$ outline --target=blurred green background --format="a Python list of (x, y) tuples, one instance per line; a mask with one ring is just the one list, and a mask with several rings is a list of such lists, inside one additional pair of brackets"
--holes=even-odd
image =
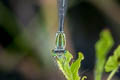
[[(65, 79), (61, 72), (58, 70), (57, 65), (51, 55), (51, 50), (54, 49), (55, 41), (55, 34), (57, 31), (58, 23), (57, 0), (0, 0), (0, 80), (65, 80)], [(74, 56), (76, 58), (79, 51), (83, 52), (85, 56), (85, 59), (82, 64), (82, 68), (80, 71), (80, 75), (86, 75), (88, 76), (88, 80), (93, 80), (93, 76), (95, 60), (95, 51), (94, 46), (96, 41), (98, 40), (100, 31), (106, 28), (110, 29), (115, 41), (115, 45), (114, 47), (115, 49), (118, 44), (120, 44), (120, 0), (69, 0), (68, 9), (65, 21), (65, 31), (67, 39), (67, 48)], [(103, 80), (105, 80), (107, 75), (106, 73), (103, 77)], [(119, 77), (120, 73), (118, 72), (116, 76)], [(109, 55), (113, 54), (110, 51)]]

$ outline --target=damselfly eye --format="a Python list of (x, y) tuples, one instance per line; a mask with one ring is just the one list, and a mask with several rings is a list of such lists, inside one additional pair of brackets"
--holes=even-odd
[(56, 49), (52, 50), (53, 55), (52, 53), (53, 57), (58, 58), (63, 58), (66, 52), (66, 50), (59, 50)]

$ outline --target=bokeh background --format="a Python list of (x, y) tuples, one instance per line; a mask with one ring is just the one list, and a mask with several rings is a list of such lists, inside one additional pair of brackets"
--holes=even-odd
[[(57, 65), (54, 60), (50, 53), (53, 48), (54, 48), (55, 44), (55, 33), (57, 32), (58, 24), (58, 19), (57, 0), (0, 0), (0, 80), (65, 80), (64, 76), (62, 74), (57, 67)], [(99, 38), (99, 33), (105, 28), (111, 29), (110, 30), (115, 40), (115, 44), (114, 47), (112, 51), (116, 48), (119, 43), (120, 45), (120, 0), (69, 0), (68, 8), (67, 13), (65, 20), (65, 31), (67, 39), (67, 48), (72, 54), (73, 52), (74, 57), (77, 58), (77, 54), (80, 50), (81, 51), (85, 54), (85, 59), (82, 63), (82, 67), (80, 71), (80, 75), (86, 75), (88, 76), (88, 80), (93, 80), (93, 74), (95, 66), (95, 49), (94, 47), (95, 43)], [(108, 74), (104, 73), (103, 80), (105, 80), (108, 75)], [(115, 76), (119, 78), (120, 72), (119, 74), (119, 70)], [(112, 55), (111, 51), (108, 55)]]

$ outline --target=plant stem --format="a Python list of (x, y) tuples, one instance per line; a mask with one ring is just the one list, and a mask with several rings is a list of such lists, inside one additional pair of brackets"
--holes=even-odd
[(104, 68), (105, 58), (101, 60), (101, 59), (98, 58), (96, 63), (95, 74), (94, 73), (95, 80), (102, 80), (101, 77), (102, 79), (102, 75)]
[(118, 68), (117, 68), (111, 72), (107, 80), (111, 80), (112, 78), (115, 74), (117, 72)]

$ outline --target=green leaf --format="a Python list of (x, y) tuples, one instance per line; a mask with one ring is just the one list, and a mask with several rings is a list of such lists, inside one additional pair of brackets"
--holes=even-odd
[(95, 46), (96, 50), (96, 57), (101, 59), (106, 57), (107, 54), (112, 47), (114, 43), (114, 41), (110, 32), (108, 29), (103, 30), (100, 34), (100, 40), (98, 40)]
[(57, 60), (58, 65), (60, 69), (63, 73), (67, 79), (68, 80), (73, 80), (72, 75), (70, 68), (70, 65), (69, 64), (72, 58), (73, 58), (71, 54), (67, 51), (65, 51), (67, 52), (63, 54), (62, 57), (58, 57)]
[[(81, 63), (81, 62), (84, 58), (83, 54), (80, 52), (78, 55), (78, 59), (76, 61), (72, 62), (71, 66), (70, 64), (71, 60), (73, 57), (71, 54), (71, 52), (70, 54), (67, 50), (66, 53), (62, 53), (64, 54), (60, 53), (63, 54), (61, 56), (57, 56), (57, 53), (54, 53), (52, 54), (56, 54), (57, 59), (56, 57), (59, 68), (63, 73), (67, 80), (80, 80), (80, 78), (79, 74), (78, 74)], [(83, 78), (83, 80), (84, 80), (84, 79)]]
[(107, 62), (106, 61), (105, 70), (107, 72), (111, 72), (107, 79), (107, 80), (111, 80), (113, 76), (114, 76), (118, 69), (120, 64), (120, 44), (118, 47), (114, 52), (113, 56), (110, 56)]
[(84, 57), (83, 55), (80, 51), (78, 55), (79, 55), (79, 56), (77, 60), (71, 64), (71, 71), (73, 75), (74, 80), (80, 80), (80, 78), (78, 72), (81, 65), (81, 61), (85, 58)]
[(110, 72), (117, 68), (118, 66), (118, 64), (116, 58), (114, 56), (110, 56), (105, 66), (105, 70), (106, 72)]
[(106, 60), (106, 56), (112, 47), (114, 43), (114, 41), (110, 32), (108, 29), (103, 30), (100, 34), (100, 40), (98, 40), (95, 46), (96, 54), (96, 58), (97, 60), (96, 65), (95, 76), (95, 80), (101, 80), (102, 74), (104, 69), (104, 65)]
[[(120, 58), (120, 44), (117, 49), (116, 49), (114, 53), (114, 57), (118, 59)], [(119, 63), (119, 60), (118, 61)]]
[(110, 72), (114, 70), (119, 67), (120, 61), (120, 44), (117, 49), (115, 51), (113, 56), (110, 56), (105, 66), (105, 70), (106, 72)]

